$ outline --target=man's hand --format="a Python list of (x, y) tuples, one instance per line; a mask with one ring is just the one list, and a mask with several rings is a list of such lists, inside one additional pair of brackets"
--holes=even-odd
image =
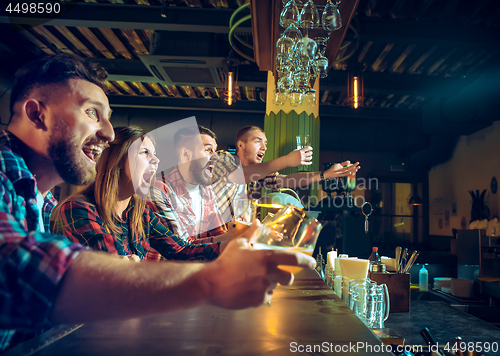
[(122, 259), (131, 261), (136, 262), (140, 262), (141, 260), (139, 256), (135, 254), (131, 254), (129, 255), (121, 255), (117, 256), (117, 257)]
[(208, 300), (210, 304), (230, 309), (239, 309), (254, 306), (258, 306), (270, 300), (273, 290), (278, 284), (289, 285), (293, 282), (293, 275), (276, 267), (280, 265), (287, 265), (314, 268), (315, 260), (311, 257), (300, 253), (272, 250), (252, 250), (247, 239), (252, 239), (252, 235), (258, 233), (258, 227), (255, 223), (243, 234), (246, 238), (238, 238), (229, 242), (223, 253), (215, 261), (210, 263), (203, 271), (208, 288), (207, 292)]
[[(345, 162), (335, 164), (326, 171), (324, 173), (324, 177), (327, 179), (347, 176), (355, 173), (360, 169), (359, 162), (352, 164), (348, 161), (343, 161)], [(348, 167), (345, 166), (350, 166)]]
[(228, 232), (218, 236), (222, 238), (218, 241), (223, 241), (220, 246), (222, 253), (230, 241), (236, 238), (247, 238), (247, 236), (252, 236), (254, 231), (260, 227), (261, 225), (259, 220), (255, 219), (250, 226), (246, 225), (234, 220), (228, 223)]
[(311, 146), (307, 146), (299, 150), (295, 150), (291, 152), (286, 156), (288, 160), (288, 167), (297, 167), (303, 165), (311, 165), (312, 163), (313, 148)]

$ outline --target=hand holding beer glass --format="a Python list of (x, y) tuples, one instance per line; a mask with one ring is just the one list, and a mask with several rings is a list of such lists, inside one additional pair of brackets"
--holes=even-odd
[[(297, 145), (297, 150), (300, 150), (306, 147), (310, 147), (310, 136), (308, 135), (298, 135), (297, 137), (296, 135)], [(311, 157), (311, 161), (307, 162), (308, 165), (304, 165), (298, 168), (299, 171), (309, 171), (309, 167), (307, 166), (311, 164), (312, 164), (312, 159)], [(307, 151), (305, 152), (309, 152), (311, 151)]]
[[(290, 204), (287, 204), (262, 224), (257, 235), (251, 242), (255, 249), (268, 249), (298, 252), (311, 256), (314, 250), (316, 242), (322, 227), (320, 223), (301, 208), (298, 208)], [(302, 269), (301, 267), (280, 265), (279, 268), (294, 274), (298, 273)]]

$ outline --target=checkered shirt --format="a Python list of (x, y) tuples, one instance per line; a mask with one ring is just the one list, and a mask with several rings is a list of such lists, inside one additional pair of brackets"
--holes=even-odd
[[(0, 352), (10, 346), (14, 333), (18, 341), (35, 335), (43, 330), (53, 326), (49, 321), (49, 315), (58, 292), (62, 278), (72, 262), (85, 247), (71, 243), (63, 237), (40, 232), (39, 223), (40, 214), (37, 204), (37, 181), (29, 170), (18, 147), (23, 143), (12, 134), (3, 130), (0, 134), (0, 194), (3, 198), (0, 202)], [(42, 215), (45, 230), (49, 232), (50, 214), (56, 202), (49, 191), (44, 200)]]
[(152, 247), (167, 259), (182, 260), (213, 260), (220, 254), (220, 243), (200, 244), (189, 244), (167, 229), (154, 214), (150, 208), (146, 206), (143, 215), (144, 228), (147, 239), (139, 238), (138, 233), (130, 227), (133, 204), (133, 198), (125, 212), (125, 220), (117, 224), (122, 233), (116, 234), (109, 231), (100, 217), (93, 199), (88, 196), (80, 200), (68, 201), (61, 205), (61, 211), (60, 218), (54, 222), (54, 232), (65, 236), (70, 240), (81, 244), (95, 250), (100, 250), (117, 255), (125, 255), (136, 254), (143, 260), (146, 254)]
[(231, 221), (233, 214), (232, 202), (238, 195), (245, 194), (250, 199), (260, 199), (262, 188), (266, 188), (275, 191), (279, 190), (277, 179), (277, 173), (273, 173), (260, 180), (244, 185), (231, 182), (228, 178), (229, 175), (241, 167), (238, 157), (226, 151), (218, 151), (219, 160), (215, 164), (213, 172), (213, 189), (222, 218), (226, 222)]

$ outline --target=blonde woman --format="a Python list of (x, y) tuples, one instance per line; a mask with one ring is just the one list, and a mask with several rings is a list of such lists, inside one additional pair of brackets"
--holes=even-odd
[[(63, 201), (54, 211), (55, 222), (52, 232), (65, 236), (69, 239), (96, 250), (102, 250), (115, 255), (126, 256), (132, 260), (144, 259), (149, 250), (154, 249), (167, 259), (189, 260), (193, 259), (212, 260), (221, 253), (227, 242), (222, 241), (203, 244), (190, 244), (175, 235), (163, 225), (146, 204), (145, 198), (158, 167), (158, 162), (153, 141), (143, 130), (137, 127), (115, 127), (115, 138), (103, 152), (101, 158), (97, 164), (97, 174), (95, 182)], [(232, 236), (227, 234), (220, 240), (229, 240)]]

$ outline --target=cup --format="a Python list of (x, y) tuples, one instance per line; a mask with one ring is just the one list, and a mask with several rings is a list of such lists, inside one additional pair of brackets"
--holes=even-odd
[(244, 198), (240, 198), (234, 200), (232, 205), (234, 214), (233, 223), (233, 228), (237, 234), (242, 232), (251, 225), (253, 221), (256, 217), (256, 206), (254, 201), (250, 199)]
[[(260, 227), (256, 237), (251, 242), (255, 249), (272, 249), (290, 251), (303, 253), (311, 256), (314, 250), (319, 233), (322, 227), (318, 220), (309, 215), (304, 209), (296, 207), (290, 204), (287, 204), (270, 217), (265, 219)], [(280, 266), (280, 268), (294, 274), (300, 271), (303, 268), (294, 266)]]
[(384, 321), (389, 317), (389, 311), (390, 303), (388, 289), (386, 284), (382, 284), (380, 285), (372, 285), (368, 288), (367, 293), (365, 298), (366, 306), (366, 320), (368, 328), (376, 329), (380, 329), (384, 328)]
[(362, 279), (354, 279), (349, 282), (349, 288), (348, 305), (359, 318), (368, 326), (367, 309), (367, 305), (366, 300), (367, 292), (371, 290), (372, 286), (376, 286), (376, 283), (368, 278)]
[(297, 149), (299, 150), (307, 146), (310, 146), (310, 136), (308, 135), (297, 135), (296, 137), (297, 145)]
[[(296, 146), (298, 151), (299, 150), (305, 147), (310, 146), (310, 136), (308, 135), (297, 135), (296, 138), (297, 146)], [(301, 171), (309, 171), (309, 166), (305, 165), (306, 166), (302, 166), (298, 167), (298, 170)]]
[(344, 281), (344, 279), (342, 275), (335, 275), (334, 280), (333, 290), (336, 295), (343, 300)]

